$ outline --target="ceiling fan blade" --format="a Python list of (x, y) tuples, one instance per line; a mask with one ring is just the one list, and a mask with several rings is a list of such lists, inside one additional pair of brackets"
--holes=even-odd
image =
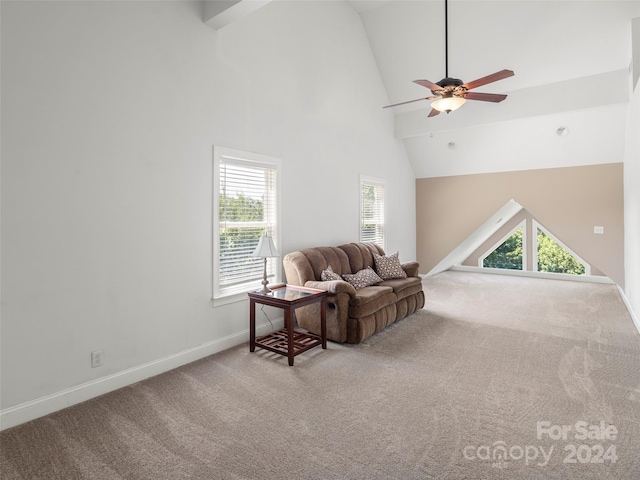
[(478, 79), (467, 83), (462, 86), (468, 90), (500, 80), (513, 76), (515, 72), (506, 69), (495, 73)]
[(385, 106), (382, 108), (388, 108), (397, 106), (411, 103), (424, 100), (427, 100), (427, 98), (421, 98), (413, 100), (404, 102), (403, 102)]
[(464, 96), (465, 99), (470, 100), (475, 100), (493, 102), (497, 103), (502, 101), (507, 98), (507, 94), (497, 94), (474, 92), (467, 92)]
[(441, 112), (435, 109), (433, 107), (431, 111), (428, 116), (429, 117), (433, 117), (439, 114)]
[(428, 80), (414, 80), (414, 84), (415, 83), (430, 89), (433, 91), (438, 91), (443, 89), (442, 87)]

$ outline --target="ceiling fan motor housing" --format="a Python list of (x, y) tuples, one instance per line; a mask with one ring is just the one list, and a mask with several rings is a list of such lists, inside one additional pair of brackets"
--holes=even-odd
[(459, 79), (448, 77), (447, 77), (435, 83), (438, 85), (444, 88), (448, 86), (459, 86), (463, 85), (463, 81)]
[(446, 77), (435, 84), (443, 88), (440, 90), (431, 90), (434, 95), (442, 96), (444, 98), (455, 96), (462, 96), (466, 93), (466, 89), (463, 86), (462, 80), (450, 77)]

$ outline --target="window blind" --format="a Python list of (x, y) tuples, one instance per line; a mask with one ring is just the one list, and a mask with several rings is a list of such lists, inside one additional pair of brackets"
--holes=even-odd
[(360, 241), (374, 243), (378, 245), (384, 249), (385, 231), (385, 185), (384, 180), (361, 177), (360, 188), (361, 196)]
[[(218, 156), (218, 183), (217, 234), (214, 239), (217, 243), (216, 263), (214, 261), (214, 298), (244, 292), (260, 285), (263, 277), (264, 259), (252, 256), (260, 237), (265, 234), (273, 237), (278, 246), (276, 225), (277, 219), (277, 163), (259, 162), (239, 156), (227, 155), (223, 153)], [(267, 276), (273, 280), (276, 275), (276, 258), (268, 258), (267, 263)]]

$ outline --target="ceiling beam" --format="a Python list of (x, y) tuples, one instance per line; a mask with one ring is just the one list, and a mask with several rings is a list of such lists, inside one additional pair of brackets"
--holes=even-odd
[(218, 30), (248, 15), (273, 0), (205, 0), (203, 7), (203, 22), (217, 30)]

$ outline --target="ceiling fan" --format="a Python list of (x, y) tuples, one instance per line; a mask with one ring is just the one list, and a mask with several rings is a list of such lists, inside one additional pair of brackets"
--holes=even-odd
[(448, 0), (445, 0), (445, 78), (435, 83), (428, 80), (415, 80), (414, 83), (418, 84), (430, 89), (433, 95), (417, 99), (385, 106), (384, 108), (393, 107), (424, 100), (435, 100), (431, 105), (432, 109), (428, 117), (432, 117), (437, 115), (441, 112), (449, 113), (454, 110), (462, 106), (466, 100), (472, 100), (492, 102), (497, 103), (503, 101), (508, 95), (475, 92), (471, 92), (472, 89), (507, 78), (514, 75), (513, 71), (505, 69), (487, 76), (465, 83), (459, 79), (449, 77), (448, 72)]

